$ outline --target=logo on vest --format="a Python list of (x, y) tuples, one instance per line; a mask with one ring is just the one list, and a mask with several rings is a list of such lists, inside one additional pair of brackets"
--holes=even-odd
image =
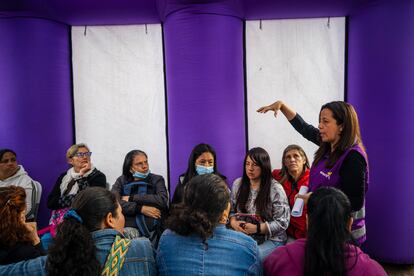
[(332, 175), (332, 172), (325, 173), (322, 171), (320, 171), (321, 176), (322, 175), (329, 180), (330, 180), (330, 176)]

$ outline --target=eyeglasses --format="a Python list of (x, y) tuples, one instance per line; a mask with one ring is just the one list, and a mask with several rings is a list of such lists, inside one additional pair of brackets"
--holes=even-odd
[(78, 152), (73, 155), (80, 158), (83, 157), (90, 157), (92, 154), (92, 152)]

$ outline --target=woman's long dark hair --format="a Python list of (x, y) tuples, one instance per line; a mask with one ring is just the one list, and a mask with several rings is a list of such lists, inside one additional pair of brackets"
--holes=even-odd
[(219, 176), (212, 174), (207, 174), (203, 175), (198, 175), (194, 177), (187, 183), (182, 202), (172, 207), (171, 214), (166, 223), (168, 228), (183, 236), (187, 236), (194, 233), (201, 237), (203, 241), (204, 241), (213, 234), (213, 230), (217, 225), (223, 213), (227, 208), (230, 201), (230, 196), (228, 188), (224, 180)]
[(268, 220), (272, 219), (271, 200), (270, 195), (272, 179), (271, 168), (271, 164), (269, 155), (265, 149), (259, 147), (249, 149), (244, 160), (242, 181), (241, 185), (237, 194), (236, 206), (236, 210), (239, 210), (244, 213), (248, 213), (247, 212), (246, 206), (250, 192), (250, 180), (246, 173), (246, 165), (247, 157), (249, 157), (255, 164), (259, 166), (261, 170), (260, 181), (260, 187), (255, 203), (256, 209), (258, 213), (263, 219)]
[(148, 158), (146, 153), (144, 151), (138, 150), (130, 150), (132, 151), (128, 152), (124, 159), (124, 161), (122, 169), (122, 174), (126, 177), (128, 181), (132, 181), (133, 179), (132, 173), (130, 172), (134, 157), (137, 155), (143, 155), (147, 158)]
[(340, 135), (340, 139), (336, 145), (335, 149), (331, 154), (331, 147), (330, 143), (321, 142), (320, 146), (316, 152), (314, 158), (313, 165), (317, 164), (323, 157), (324, 155), (329, 154), (329, 158), (327, 163), (327, 167), (331, 169), (335, 163), (342, 155), (345, 151), (351, 147), (356, 144), (360, 146), (363, 151), (366, 151), (362, 141), (357, 113), (356, 112), (352, 105), (342, 101), (335, 101), (326, 104), (322, 106), (320, 112), (324, 109), (329, 109), (333, 113), (333, 117), (336, 121), (337, 125), (342, 125), (342, 130)]
[(96, 257), (96, 248), (90, 232), (101, 229), (103, 222), (109, 212), (115, 217), (118, 204), (116, 197), (109, 191), (100, 187), (92, 187), (86, 189), (78, 194), (73, 202), (72, 207), (82, 219), (83, 224), (71, 217), (67, 217), (58, 227), (56, 237), (49, 250), (46, 266), (47, 275), (51, 276), (56, 275), (100, 275), (102, 267)]
[(224, 179), (226, 179), (218, 172), (217, 168), (217, 164), (216, 153), (214, 149), (211, 145), (203, 143), (196, 145), (191, 152), (190, 156), (189, 156), (187, 169), (184, 175), (184, 179), (182, 183), (185, 184), (190, 181), (193, 177), (197, 175), (195, 163), (198, 157), (207, 152), (212, 154), (213, 155), (214, 163), (214, 173), (220, 176)]
[(311, 195), (307, 205), (308, 225), (307, 239), (305, 253), (305, 260), (304, 275), (314, 276), (325, 275), (335, 275), (342, 276), (347, 275), (346, 261), (349, 244), (352, 241), (351, 234), (348, 227), (351, 216), (351, 205), (349, 200), (345, 194), (336, 188), (328, 187), (321, 187)]

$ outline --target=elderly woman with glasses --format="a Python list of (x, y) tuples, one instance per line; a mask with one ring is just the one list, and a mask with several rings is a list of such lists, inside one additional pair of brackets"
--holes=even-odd
[(47, 207), (52, 210), (52, 216), (50, 222), (52, 235), (54, 236), (54, 230), (57, 224), (61, 222), (63, 218), (63, 216), (71, 205), (76, 195), (81, 191), (89, 187), (96, 186), (106, 188), (106, 176), (92, 165), (91, 160), (91, 152), (86, 144), (81, 143), (73, 145), (67, 150), (66, 156), (68, 163), (72, 166), (68, 170), (60, 175), (47, 199)]

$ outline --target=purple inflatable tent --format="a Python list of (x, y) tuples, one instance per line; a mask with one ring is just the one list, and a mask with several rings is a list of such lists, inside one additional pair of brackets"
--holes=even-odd
[[(44, 198), (53, 186), (55, 178), (66, 166), (61, 154), (74, 142), (70, 26), (82, 25), (109, 25), (163, 23), (168, 117), (168, 139), (169, 145), (169, 158), (178, 164), (185, 164), (187, 157), (180, 153), (190, 151), (191, 145), (204, 141), (215, 145), (220, 157), (221, 170), (232, 179), (239, 173), (227, 165), (242, 160), (246, 147), (245, 137), (243, 20), (346, 16), (348, 21), (347, 38), (347, 100), (357, 108), (370, 159), (371, 183), (367, 199), (367, 218), (368, 238), (366, 247), (369, 254), (383, 261), (398, 263), (414, 263), (414, 240), (411, 234), (414, 230), (414, 210), (411, 197), (414, 187), (410, 182), (411, 159), (414, 154), (414, 124), (410, 123), (414, 115), (414, 77), (414, 2), (410, 0), (366, 0), (362, 1), (332, 0), (276, 0), (121, 0), (115, 1), (3, 0), (0, 4), (0, 130), (0, 146), (16, 149), (21, 161), (34, 177), (44, 184)], [(190, 116), (208, 103), (215, 112), (210, 116), (198, 117)], [(49, 214), (42, 199), (40, 224), (45, 224)], [(174, 184), (180, 172), (170, 168), (170, 178)], [(215, 132), (207, 132), (199, 125), (214, 125)]]

